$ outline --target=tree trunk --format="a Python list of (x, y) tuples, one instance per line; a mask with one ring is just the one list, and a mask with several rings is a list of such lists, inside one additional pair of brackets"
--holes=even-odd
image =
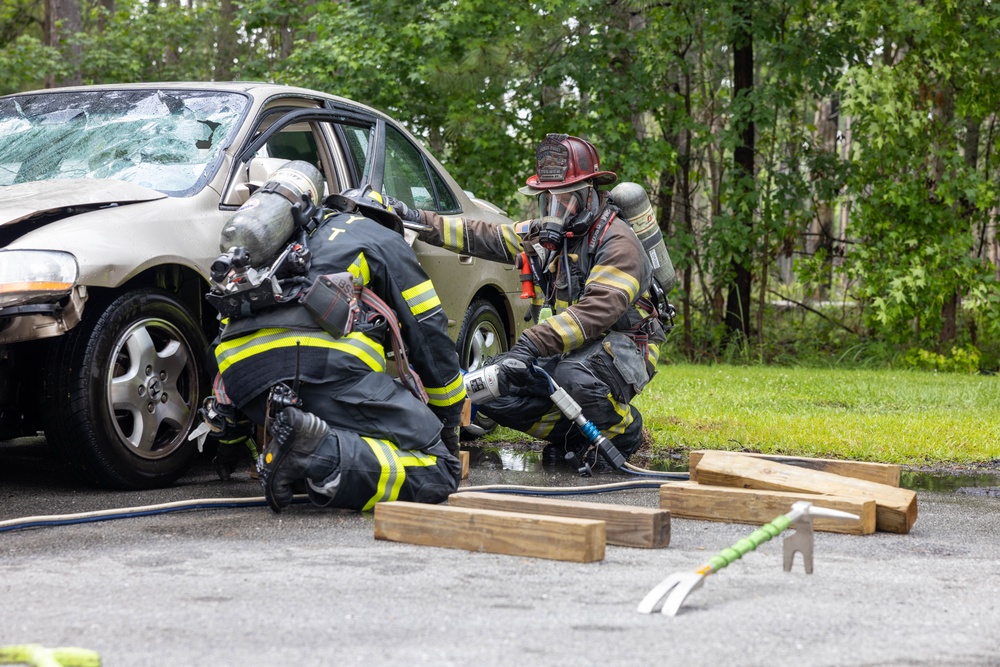
[(82, 18), (79, 0), (45, 0), (45, 45), (64, 51), (64, 61), (76, 64), (76, 68), (64, 77), (60, 78), (50, 77), (46, 82), (46, 87), (81, 85), (82, 81), (82, 74), (79, 68), (82, 53), (81, 48), (78, 44), (73, 44), (66, 48), (66, 38), (74, 39), (75, 35), (82, 31)]
[(98, 14), (98, 18), (97, 29), (100, 36), (104, 34), (109, 18), (113, 16), (115, 12), (115, 0), (100, 0), (100, 6), (101, 10)]
[[(811, 219), (809, 233), (806, 239), (806, 254), (812, 256), (820, 252), (825, 252), (825, 275), (829, 278), (831, 274), (834, 216), (834, 202), (827, 200), (817, 201), (815, 218)], [(832, 157), (836, 155), (836, 144), (839, 115), (837, 98), (823, 99), (818, 102), (814, 120), (820, 150)], [(831, 283), (827, 278), (819, 287), (816, 298), (822, 300), (826, 298)], [(823, 178), (826, 176), (818, 173), (817, 178)]]
[[(733, 217), (747, 228), (747, 236), (752, 238), (754, 207), (749, 204), (753, 201), (754, 187), (755, 128), (752, 118), (752, 111), (746, 108), (734, 118), (738, 130), (739, 142), (734, 151), (734, 171), (733, 178), (735, 194), (733, 198)], [(734, 9), (738, 22), (733, 34), (734, 66), (734, 101), (749, 96), (753, 89), (754, 55), (751, 29), (752, 13), (752, 0), (734, 0)], [(752, 250), (748, 248), (741, 256), (734, 257), (732, 267), (735, 277), (729, 288), (727, 299), (725, 324), (730, 335), (740, 333), (745, 341), (750, 339), (751, 275)]]
[(230, 81), (233, 77), (233, 67), (236, 54), (236, 30), (233, 26), (235, 13), (232, 0), (221, 0), (219, 7), (219, 21), (217, 35), (217, 60), (215, 70), (215, 78), (219, 81)]

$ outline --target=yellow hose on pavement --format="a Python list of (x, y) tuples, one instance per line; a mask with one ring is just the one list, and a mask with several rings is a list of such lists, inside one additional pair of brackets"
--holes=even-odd
[(49, 649), (37, 644), (22, 644), (18, 645), (0, 646), (0, 664), (25, 664), (35, 667), (100, 667), (101, 661), (99, 654), (91, 650), (74, 647), (62, 647)]

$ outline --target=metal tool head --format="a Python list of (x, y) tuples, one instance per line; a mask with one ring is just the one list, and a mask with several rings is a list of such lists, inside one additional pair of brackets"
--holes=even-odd
[(808, 505), (805, 511), (806, 514), (815, 517), (839, 518), (856, 520), (859, 518), (857, 515), (839, 510), (822, 507), (818, 507), (809, 502), (801, 501), (793, 504), (793, 511), (799, 505)]
[(701, 586), (707, 576), (698, 572), (673, 573), (654, 587), (643, 599), (636, 610), (640, 613), (652, 614), (659, 610), (663, 615), (675, 616), (688, 595)]
[(859, 519), (856, 515), (843, 511), (822, 507), (818, 507), (807, 501), (800, 501), (793, 504), (791, 512), (786, 516), (793, 518), (792, 527), (795, 532), (783, 540), (783, 568), (786, 572), (791, 571), (795, 553), (801, 553), (806, 574), (813, 574), (813, 558), (814, 540), (813, 517), (839, 518), (846, 519)]

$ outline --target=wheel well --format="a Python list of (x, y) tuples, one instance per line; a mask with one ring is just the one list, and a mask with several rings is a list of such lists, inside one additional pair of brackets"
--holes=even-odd
[[(158, 287), (172, 294), (187, 307), (192, 316), (196, 318), (207, 339), (212, 342), (219, 330), (217, 315), (207, 304), (204, 297), (209, 288), (208, 284), (199, 273), (188, 267), (177, 265), (160, 265), (146, 270), (134, 277), (114, 291), (119, 293), (126, 290), (144, 286)], [(103, 288), (100, 292), (108, 292)]]
[(507, 348), (509, 349), (515, 342), (517, 335), (516, 327), (514, 325), (514, 315), (509, 305), (502, 292), (491, 286), (482, 287), (475, 295), (473, 299), (483, 299), (489, 302), (495, 309), (499, 315), (508, 334)]

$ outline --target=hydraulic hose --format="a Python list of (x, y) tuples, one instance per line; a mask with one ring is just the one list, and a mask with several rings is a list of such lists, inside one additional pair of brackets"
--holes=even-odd
[[(258, 498), (236, 498), (196, 499), (152, 505), (59, 515), (37, 516), (0, 521), (0, 533), (29, 528), (68, 525), (138, 517), (184, 511), (215, 509), (225, 509), (268, 506), (263, 496)], [(309, 502), (305, 494), (293, 497), (293, 503)]]
[[(645, 480), (629, 480), (625, 481), (604, 484), (581, 486), (557, 487), (527, 486), (523, 485), (486, 485), (462, 487), (457, 492), (481, 492), (552, 496), (593, 494), (638, 489), (657, 489), (662, 485), (663, 481)], [(676, 479), (686, 479), (686, 474), (685, 477)]]
[[(263, 507), (269, 506), (264, 497), (254, 498), (230, 498), (196, 499), (159, 504), (70, 514), (33, 516), (0, 521), (0, 533), (32, 528), (52, 527), (148, 516), (185, 511)], [(640, 489), (653, 489), (661, 487), (663, 475), (671, 475), (670, 479), (683, 480), (688, 478), (686, 473), (654, 473), (658, 479), (632, 480), (585, 486), (553, 487), (497, 484), (461, 487), (458, 492), (483, 492), (525, 495), (552, 496), (584, 495)], [(293, 504), (309, 503), (308, 495), (302, 494), (293, 497)]]

